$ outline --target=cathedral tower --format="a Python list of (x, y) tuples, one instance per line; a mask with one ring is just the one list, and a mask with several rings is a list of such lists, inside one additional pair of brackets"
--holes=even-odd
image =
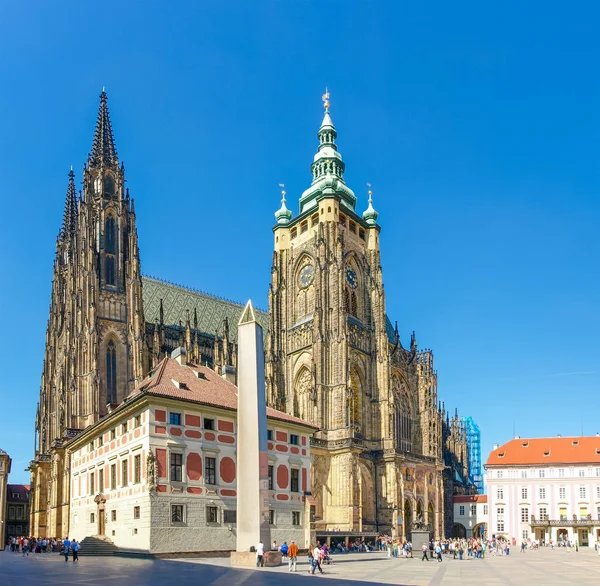
[(92, 148), (83, 172), (83, 193), (77, 198), (74, 172), (70, 171), (63, 221), (58, 237), (39, 404), (36, 419), (35, 458), (32, 462), (32, 530), (34, 535), (61, 536), (68, 521), (68, 502), (69, 496), (68, 467), (62, 447), (64, 441), (89, 425), (94, 423), (125, 398), (143, 375), (144, 330), (139, 255), (133, 200), (125, 186), (124, 166), (118, 161), (107, 104), (107, 95), (102, 91)]
[(345, 165), (336, 144), (337, 134), (329, 112), (329, 93), (324, 94), (325, 114), (317, 135), (320, 144), (311, 166), (312, 184), (299, 198), (300, 213), (296, 217), (287, 209), (284, 191), (281, 208), (275, 214), (273, 266), (269, 297), (270, 326), (267, 347), (267, 396), (269, 404), (321, 427), (312, 440), (313, 466), (313, 494), (317, 533), (335, 529), (358, 531), (395, 531), (405, 512), (405, 500), (410, 518), (428, 518), (438, 535), (441, 524), (441, 420), (437, 406), (437, 389), (432, 356), (419, 353), (413, 336), (410, 350), (405, 350), (387, 317), (380, 259), (380, 230), (370, 188), (367, 210), (360, 216), (356, 210), (357, 197), (344, 181)]

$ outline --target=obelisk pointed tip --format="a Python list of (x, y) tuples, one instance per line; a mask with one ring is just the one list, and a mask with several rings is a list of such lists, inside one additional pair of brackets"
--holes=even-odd
[(250, 323), (257, 322), (254, 309), (251, 300), (248, 300), (239, 322), (238, 324), (239, 326)]

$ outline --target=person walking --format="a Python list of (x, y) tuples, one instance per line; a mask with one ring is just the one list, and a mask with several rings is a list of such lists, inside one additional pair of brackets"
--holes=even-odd
[(78, 542), (74, 539), (71, 544), (71, 548), (73, 552), (73, 562), (78, 561), (78, 552), (80, 548), (80, 546)]
[(263, 563), (264, 549), (264, 545), (261, 539), (259, 542), (256, 547), (256, 559), (257, 557), (256, 567), (261, 567)]
[(427, 555), (428, 548), (427, 544), (423, 544), (422, 547), (422, 560), (429, 561), (429, 559)]
[(71, 543), (68, 537), (67, 536), (63, 542), (63, 553), (65, 558), (65, 562), (68, 562), (69, 553), (69, 549), (71, 545)]
[(313, 561), (312, 574), (314, 574), (316, 569), (318, 569), (320, 573), (321, 574), (325, 574), (324, 573), (320, 564), (321, 550), (318, 543), (317, 543), (312, 552), (313, 557)]
[(28, 552), (29, 545), (29, 541), (27, 537), (26, 536), (23, 540), (22, 551), (22, 555), (25, 556), (27, 555), (28, 557), (29, 550)]
[(289, 547), (286, 541), (284, 541), (284, 543), (280, 546), (279, 550), (282, 555), (282, 561), (285, 562), (288, 555)]
[(289, 572), (296, 572), (296, 568), (298, 551), (298, 546), (296, 545), (294, 540), (292, 540), (289, 546), (287, 552), (288, 558)]
[(438, 562), (442, 562), (442, 550), (440, 544), (438, 543), (435, 548), (435, 551), (437, 556), (437, 560)]

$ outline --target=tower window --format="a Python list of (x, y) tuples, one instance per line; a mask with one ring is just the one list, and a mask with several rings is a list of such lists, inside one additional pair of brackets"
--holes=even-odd
[(318, 224), (319, 218), (318, 214), (314, 214), (311, 218), (311, 226), (314, 226)]
[(117, 403), (116, 380), (116, 347), (114, 341), (110, 340), (107, 347), (106, 358), (107, 388), (107, 403)]
[(291, 230), (291, 239), (295, 239), (297, 236), (297, 229), (295, 228)]
[(301, 233), (305, 233), (308, 229), (308, 221), (305, 221), (301, 223)]
[(356, 225), (354, 221), (349, 221), (349, 228), (351, 232), (356, 233)]
[(339, 224), (345, 226), (346, 226), (346, 217), (344, 215), (340, 214), (339, 217)]
[(359, 236), (363, 241), (365, 238), (365, 231), (363, 229), (359, 229)]
[(115, 285), (116, 283), (115, 269), (116, 247), (116, 229), (114, 217), (110, 216), (105, 221), (104, 245), (105, 253), (105, 281), (107, 285)]

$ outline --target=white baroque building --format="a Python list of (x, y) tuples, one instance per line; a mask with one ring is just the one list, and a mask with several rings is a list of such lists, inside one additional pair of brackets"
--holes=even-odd
[(512, 539), (517, 543), (528, 538), (544, 541), (572, 540), (582, 546), (593, 547), (596, 542), (600, 543), (600, 435), (589, 437), (559, 437), (530, 439), (517, 437), (501, 446), (495, 445), (486, 462), (489, 509), (489, 535), (503, 536)]
[(454, 515), (453, 536), (464, 538), (479, 538), (488, 536), (488, 522), (489, 516), (488, 499), (487, 495), (481, 494), (473, 495), (455, 495), (453, 498), (453, 509)]

